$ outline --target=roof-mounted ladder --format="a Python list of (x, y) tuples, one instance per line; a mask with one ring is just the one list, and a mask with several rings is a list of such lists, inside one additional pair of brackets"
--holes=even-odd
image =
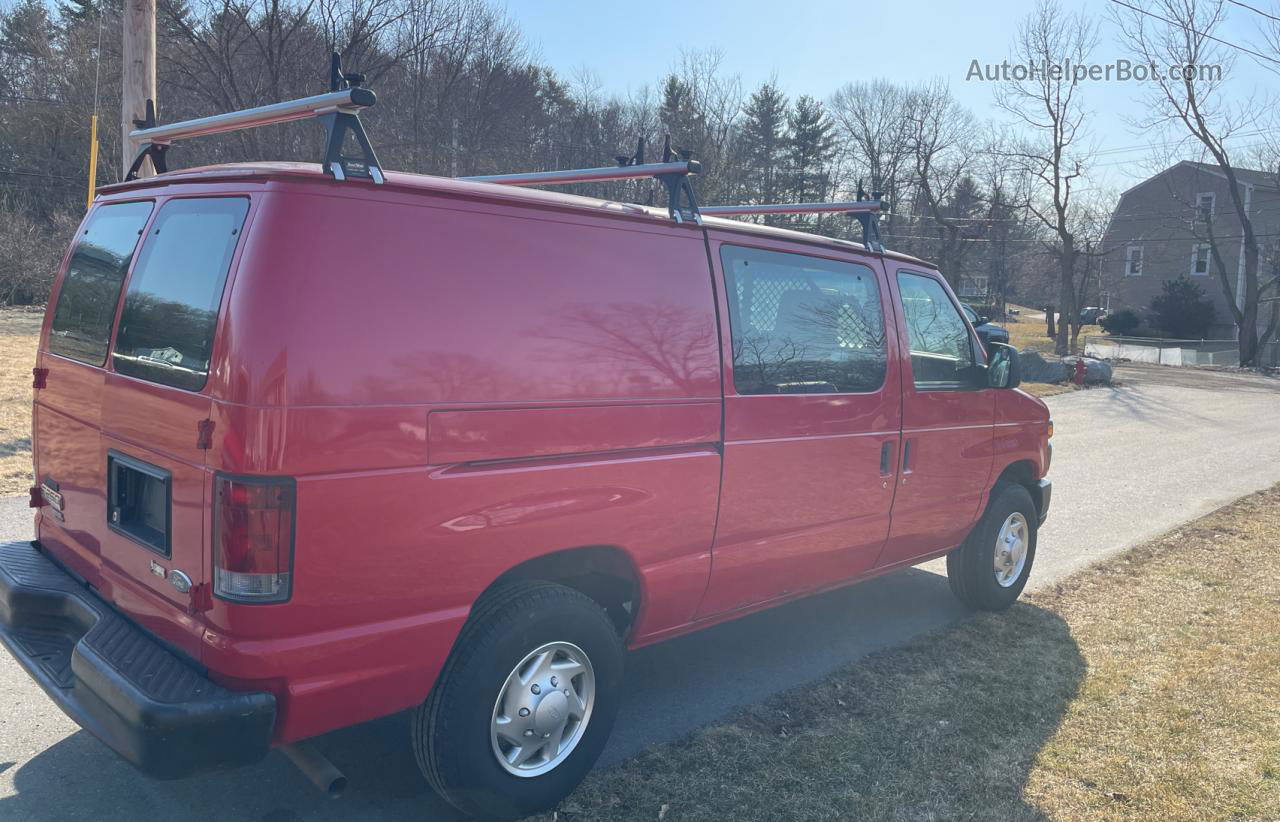
[(852, 215), (862, 225), (864, 242), (868, 249), (877, 252), (883, 252), (884, 248), (879, 235), (877, 215), (887, 210), (887, 204), (878, 196), (871, 199), (839, 202), (705, 206), (700, 209), (702, 215), (727, 217), (765, 215), (829, 213), (842, 213)]
[[(306, 119), (318, 119), (325, 128), (327, 137), (322, 165), (325, 172), (336, 179), (361, 178), (380, 184), (385, 181), (382, 170), (358, 116), (359, 110), (375, 105), (376, 97), (371, 90), (362, 87), (363, 75), (342, 72), (340, 56), (336, 52), (331, 57), (329, 93), (165, 125), (157, 125), (154, 102), (147, 99), (145, 120), (135, 121), (136, 128), (128, 137), (140, 147), (126, 175), (125, 180), (135, 180), (144, 160), (150, 157), (158, 174), (167, 171), (166, 153), (172, 141), (217, 134)], [(357, 155), (343, 154), (343, 146), (348, 132), (355, 140), (360, 151)]]

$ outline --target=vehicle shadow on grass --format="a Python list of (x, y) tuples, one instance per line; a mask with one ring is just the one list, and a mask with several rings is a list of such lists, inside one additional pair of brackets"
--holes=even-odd
[[(927, 570), (910, 569), (848, 588), (804, 599), (629, 654), (626, 692), (619, 722), (595, 773), (606, 782), (645, 760), (623, 761), (653, 745), (678, 740), (741, 709), (753, 711), (773, 694), (821, 679), (869, 653), (899, 646), (919, 635), (963, 620), (968, 615), (949, 593), (945, 579)], [(349, 778), (348, 794), (336, 801), (325, 798), (278, 752), (254, 767), (173, 782), (158, 782), (143, 777), (85, 732), (74, 733), (17, 767), (13, 775), (16, 794), (0, 801), (0, 819), (47, 820), (86, 817), (102, 822), (157, 818), (195, 820), (237, 819), (288, 822), (303, 820), (454, 820), (460, 818), (429, 789), (417, 770), (409, 741), (408, 716), (401, 714), (325, 735), (314, 742)], [(727, 775), (740, 766), (726, 761)]]
[(690, 820), (864, 819), (885, 820), (958, 819), (1039, 820), (1050, 818), (1025, 792), (1039, 755), (1054, 736), (1086, 676), (1087, 666), (1067, 623), (1053, 611), (1022, 602), (1005, 613), (972, 615), (953, 625), (846, 666), (827, 676), (737, 710), (708, 730), (644, 752), (613, 769), (597, 772), (558, 809), (561, 822), (595, 819), (649, 820), (668, 804), (674, 818)]

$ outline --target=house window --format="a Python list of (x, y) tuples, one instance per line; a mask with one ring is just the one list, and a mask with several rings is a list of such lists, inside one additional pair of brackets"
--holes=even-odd
[(984, 276), (962, 276), (960, 284), (959, 296), (966, 298), (986, 298), (988, 291), (988, 277)]
[(1142, 273), (1142, 264), (1143, 250), (1141, 246), (1129, 246), (1126, 253), (1125, 268), (1125, 276), (1140, 276)]
[(1190, 273), (1194, 276), (1207, 276), (1210, 272), (1211, 246), (1206, 243), (1198, 243), (1193, 246), (1193, 250)]
[(1211, 192), (1206, 193), (1201, 193), (1197, 195), (1197, 215), (1204, 220), (1209, 220), (1213, 218), (1215, 213), (1215, 209), (1216, 195)]

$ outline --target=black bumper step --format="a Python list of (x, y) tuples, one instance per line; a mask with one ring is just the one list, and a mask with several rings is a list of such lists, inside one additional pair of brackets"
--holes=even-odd
[(123, 616), (29, 542), (0, 543), (0, 641), (64, 712), (130, 762), (154, 778), (169, 779), (249, 764), (259, 760), (268, 752), (275, 716), (275, 699), (270, 693), (234, 693), (212, 682), (202, 672)]

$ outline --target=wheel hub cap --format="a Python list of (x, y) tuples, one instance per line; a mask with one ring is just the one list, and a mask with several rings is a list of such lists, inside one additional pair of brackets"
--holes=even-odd
[(568, 717), (568, 699), (564, 694), (558, 691), (554, 691), (541, 699), (534, 714), (535, 724), (534, 730), (546, 732), (559, 729), (565, 724)]
[(581, 739), (591, 715), (595, 693), (594, 673), (587, 654), (571, 643), (557, 642), (544, 645), (526, 655), (507, 678), (496, 700), (491, 725), (491, 744), (498, 763), (508, 772), (519, 777), (533, 777), (548, 772), (566, 760)]
[(1020, 512), (1013, 512), (1005, 520), (998, 532), (994, 554), (994, 570), (997, 583), (1003, 587), (1011, 587), (1018, 581), (1025, 566), (1030, 540), (1030, 532), (1026, 517)]

